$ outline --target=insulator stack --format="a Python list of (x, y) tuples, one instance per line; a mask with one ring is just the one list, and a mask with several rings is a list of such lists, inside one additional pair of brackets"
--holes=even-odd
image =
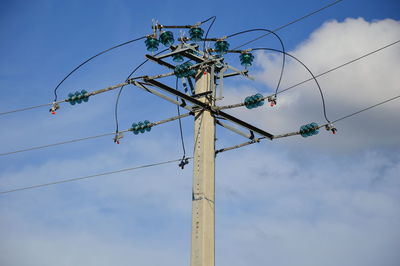
[(301, 126), (300, 129), (300, 133), (302, 137), (307, 137), (318, 134), (319, 132), (318, 128), (318, 124), (313, 122), (309, 124)]
[(197, 70), (189, 68), (193, 65), (189, 62), (187, 62), (176, 66), (174, 71), (175, 75), (179, 78), (186, 77), (194, 76), (196, 73), (196, 71)]
[(229, 43), (227, 41), (223, 40), (218, 40), (220, 41), (215, 42), (214, 46), (214, 50), (219, 54), (223, 54), (227, 52), (229, 48)]
[(148, 36), (145, 41), (145, 43), (146, 47), (149, 52), (154, 52), (158, 50), (159, 42), (155, 36)]
[(174, 43), (174, 39), (173, 34), (171, 31), (165, 31), (167, 32), (162, 32), (160, 35), (159, 41), (164, 45), (164, 46), (169, 47)]
[(241, 65), (247, 68), (247, 67), (251, 66), (254, 59), (254, 56), (250, 53), (242, 53), (240, 56)]
[(184, 61), (184, 57), (180, 54), (174, 54), (172, 57), (174, 62), (179, 63), (183, 62)]
[(198, 27), (194, 27), (189, 30), (189, 34), (191, 38), (192, 41), (197, 42), (201, 41), (204, 33), (204, 30), (203, 29)]
[(259, 107), (265, 104), (264, 103), (263, 95), (262, 95), (258, 93), (258, 94), (246, 97), (244, 101), (246, 108), (251, 109)]
[(68, 97), (67, 101), (72, 105), (75, 105), (76, 103), (80, 104), (83, 102), (88, 102), (89, 98), (88, 92), (85, 90), (81, 90), (81, 92), (77, 91), (74, 93), (70, 93), (69, 92)]
[(146, 121), (135, 123), (133, 123), (131, 128), (130, 130), (136, 135), (140, 133), (144, 133), (146, 131), (151, 131), (151, 127), (150, 124), (151, 124), (148, 120), (144, 120)]

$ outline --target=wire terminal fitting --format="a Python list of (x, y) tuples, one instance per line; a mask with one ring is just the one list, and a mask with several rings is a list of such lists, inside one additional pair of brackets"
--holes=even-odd
[(114, 143), (119, 144), (120, 144), (120, 139), (122, 139), (124, 137), (122, 132), (117, 132), (114, 138), (113, 137)]
[(332, 123), (330, 123), (326, 125), (325, 128), (327, 131), (331, 131), (334, 135), (335, 134), (337, 133), (337, 129), (334, 127)]
[(179, 167), (181, 167), (181, 169), (184, 169), (185, 165), (187, 165), (189, 163), (189, 159), (184, 157), (183, 157), (180, 163), (179, 162)]
[(60, 107), (58, 103), (57, 102), (53, 102), (52, 105), (52, 106), (49, 110), (50, 113), (54, 115), (56, 114), (56, 109), (57, 111)]
[(275, 106), (276, 104), (277, 106), (277, 102), (276, 98), (277, 99), (276, 95), (275, 95), (268, 97), (268, 102), (269, 102), (271, 107)]

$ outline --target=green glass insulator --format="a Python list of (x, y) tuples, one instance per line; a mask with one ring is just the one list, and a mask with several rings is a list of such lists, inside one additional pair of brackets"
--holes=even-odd
[(139, 133), (137, 129), (137, 124), (135, 123), (133, 123), (131, 129), (133, 134), (134, 133), (136, 135)]
[(173, 34), (171, 31), (168, 31), (161, 33), (160, 37), (160, 41), (164, 46), (169, 47), (174, 43), (174, 39)]
[(229, 48), (229, 44), (228, 42), (224, 40), (220, 40), (220, 41), (215, 42), (214, 47), (215, 51), (219, 54), (223, 54), (227, 52)]
[(319, 133), (318, 126), (318, 124), (313, 122), (312, 124), (311, 122), (311, 124), (314, 129), (313, 130), (313, 135), (315, 135)]
[(179, 65), (176, 66), (174, 70), (175, 75), (179, 78), (186, 77), (188, 77), (196, 74), (196, 70), (189, 68), (193, 65), (189, 62), (186, 62), (186, 63)]
[(140, 133), (144, 133), (145, 131), (145, 126), (143, 122), (139, 122), (138, 125), (138, 131), (140, 131)]
[(75, 101), (79, 104), (83, 103), (82, 102), (82, 100), (81, 93), (78, 91), (76, 91), (75, 94), (75, 98), (76, 100)]
[(305, 125), (304, 125), (300, 127), (300, 133), (302, 137), (308, 137), (307, 133), (307, 129)]
[(249, 101), (250, 97), (246, 97), (244, 101), (244, 105), (245, 105), (247, 109), (250, 109), (249, 105), (250, 105)]
[(150, 122), (151, 121), (146, 120), (144, 121), (145, 129), (145, 130), (149, 132), (150, 130), (151, 132), (151, 126), (149, 126)]
[(183, 76), (183, 69), (182, 65), (177, 65), (174, 70), (175, 75), (179, 78), (182, 78)]
[(252, 101), (251, 102), (251, 108), (254, 108), (258, 107), (257, 99), (256, 95), (252, 95), (254, 96), (251, 96)]
[(180, 63), (184, 61), (184, 57), (180, 54), (177, 54), (173, 55), (173, 61), (177, 63)]
[(241, 65), (245, 67), (247, 67), (251, 66), (254, 59), (254, 56), (250, 53), (242, 53), (240, 56)]
[(201, 41), (204, 33), (204, 30), (198, 27), (194, 27), (196, 28), (192, 28), (189, 30), (189, 34), (190, 36), (192, 41), (197, 42)]
[(186, 62), (185, 65), (185, 76), (187, 77), (194, 76), (196, 74), (196, 70), (192, 68), (189, 68), (193, 65), (189, 62)]
[(159, 42), (154, 36), (148, 36), (146, 40), (145, 41), (146, 47), (148, 51), (153, 52), (157, 51), (158, 50)]
[(263, 106), (264, 104), (263, 94), (262, 96), (259, 92), (258, 94), (256, 94), (258, 102), (257, 101), (257, 106)]
[(74, 93), (69, 93), (68, 96), (68, 100), (71, 105), (75, 105), (75, 101), (71, 99), (74, 97)]
[(81, 90), (81, 94), (83, 97), (82, 98), (83, 102), (88, 102), (89, 98), (88, 93), (86, 90)]

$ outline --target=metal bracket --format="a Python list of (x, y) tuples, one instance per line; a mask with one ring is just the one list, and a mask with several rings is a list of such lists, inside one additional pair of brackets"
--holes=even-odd
[(202, 109), (210, 111), (211, 113), (225, 118), (236, 124), (248, 129), (269, 139), (273, 140), (273, 135), (248, 123), (233, 116), (219, 110), (216, 110), (206, 103), (204, 103), (194, 98), (172, 88), (164, 84), (152, 79), (143, 78), (144, 82), (150, 83), (154, 86), (174, 95), (202, 108)]

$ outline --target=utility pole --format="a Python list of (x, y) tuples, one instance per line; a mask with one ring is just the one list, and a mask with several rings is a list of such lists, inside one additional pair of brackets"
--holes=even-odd
[[(161, 98), (188, 111), (187, 113), (152, 123), (147, 120), (132, 124), (132, 128), (122, 131), (117, 130), (114, 140), (118, 144), (123, 132), (130, 131), (136, 135), (149, 131), (155, 126), (193, 115), (194, 119), (194, 144), (193, 167), (192, 202), (191, 266), (215, 266), (215, 155), (223, 152), (243, 147), (258, 142), (263, 139), (274, 139), (297, 135), (307, 137), (318, 133), (318, 129), (322, 127), (314, 123), (301, 126), (299, 131), (278, 135), (274, 135), (222, 110), (245, 106), (249, 109), (261, 107), (267, 99), (271, 106), (276, 105), (276, 93), (266, 96), (258, 94), (246, 97), (243, 102), (224, 106), (218, 105), (217, 101), (223, 99), (223, 89), (224, 79), (235, 76), (239, 76), (251, 80), (255, 80), (249, 73), (248, 67), (252, 65), (254, 57), (251, 51), (263, 49), (287, 53), (275, 49), (265, 48), (260, 48), (241, 50), (229, 50), (229, 44), (226, 40), (229, 36), (218, 38), (207, 38), (208, 30), (205, 38), (203, 38), (204, 32), (199, 26), (216, 17), (193, 25), (173, 26), (167, 26), (156, 23), (152, 28), (154, 33), (135, 40), (144, 39), (147, 49), (152, 54), (145, 54), (146, 60), (133, 71), (131, 75), (142, 65), (148, 61), (152, 61), (166, 68), (169, 72), (151, 76), (147, 75), (129, 78), (123, 83), (89, 93), (85, 91), (70, 93), (67, 99), (53, 102), (50, 112), (54, 113), (59, 107), (58, 103), (67, 102), (73, 105), (88, 101), (89, 97), (121, 87), (129, 84)], [(245, 138), (246, 142), (221, 149), (215, 150), (216, 132), (216, 125), (229, 130)], [(237, 69), (225, 61), (226, 54), (237, 54), (244, 69)], [(166, 29), (188, 29), (190, 38), (181, 33), (178, 44), (174, 45), (173, 33)], [(176, 84), (175, 88), (171, 87), (163, 82), (167, 77), (174, 77)], [(153, 53), (158, 50), (159, 42), (168, 48), (158, 53)], [(179, 166), (183, 169), (188, 162), (184, 155)], [(328, 122), (325, 127), (335, 133), (336, 129)], [(214, 48), (208, 48), (205, 42), (214, 42)], [(182, 89), (178, 88), (178, 80), (183, 84)]]
[[(192, 205), (192, 213), (191, 266), (215, 266), (215, 170), (215, 120), (212, 114), (207, 110), (199, 110), (195, 112), (194, 143)], [(195, 95), (205, 95), (198, 99), (204, 103), (212, 105), (214, 101), (208, 96), (207, 92), (211, 92), (212, 87), (211, 82), (215, 83), (210, 73), (206, 69), (198, 71), (195, 90)]]

